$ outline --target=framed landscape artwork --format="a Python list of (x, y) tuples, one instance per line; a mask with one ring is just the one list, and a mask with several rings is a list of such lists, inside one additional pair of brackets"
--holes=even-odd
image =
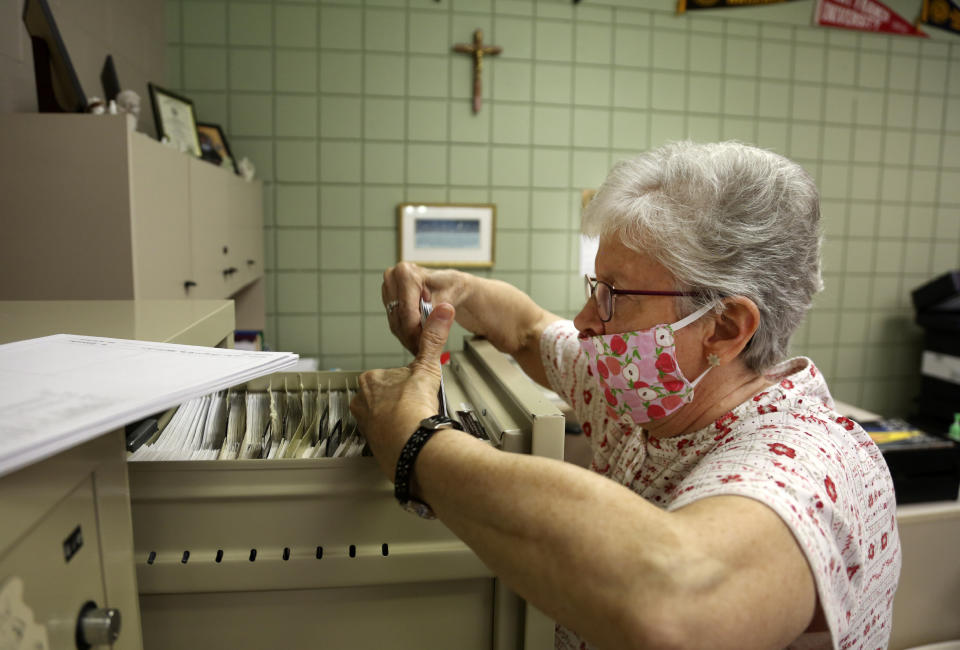
[(494, 240), (496, 207), (492, 204), (450, 204), (405, 203), (398, 205), (398, 235), (399, 261), (407, 261), (426, 266), (471, 267), (492, 267), (494, 262)]

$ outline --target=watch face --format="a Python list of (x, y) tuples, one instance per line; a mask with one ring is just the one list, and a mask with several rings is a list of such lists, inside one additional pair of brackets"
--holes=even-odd
[(448, 417), (440, 415), (435, 415), (424, 419), (420, 424), (421, 427), (433, 430), (446, 429), (453, 428), (458, 429), (462, 429), (458, 422)]
[(406, 502), (399, 505), (406, 511), (415, 514), (420, 517), (426, 519), (436, 519), (436, 516), (430, 506), (414, 499), (411, 499)]

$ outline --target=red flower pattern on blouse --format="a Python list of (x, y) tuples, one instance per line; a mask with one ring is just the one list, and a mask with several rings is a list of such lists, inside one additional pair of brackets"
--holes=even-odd
[(845, 417), (841, 416), (836, 419), (836, 422), (842, 425), (847, 431), (851, 431), (854, 429), (855, 423), (851, 420)]
[(592, 400), (592, 392), (588, 390), (584, 390), (586, 391), (583, 391), (583, 401), (585, 405), (589, 405)]
[(715, 422), (715, 428), (720, 429), (724, 429), (728, 428), (728, 425), (731, 424), (739, 419), (737, 415), (735, 415), (732, 411), (725, 414), (719, 418)]
[(826, 491), (832, 502), (836, 503), (837, 499), (837, 493), (835, 485), (832, 479), (828, 475), (824, 481)]
[(794, 449), (788, 446), (781, 443), (772, 443), (768, 444), (770, 451), (776, 454), (786, 456), (792, 459), (796, 457), (796, 453)]

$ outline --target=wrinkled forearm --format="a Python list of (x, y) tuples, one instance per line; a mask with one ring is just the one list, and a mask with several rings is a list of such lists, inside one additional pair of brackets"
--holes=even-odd
[(545, 328), (559, 317), (543, 309), (524, 293), (507, 283), (463, 273), (460, 289), (461, 293), (456, 303), (456, 321), (467, 330), (485, 337), (500, 351), (514, 356), (528, 374), (542, 384), (546, 385), (546, 378), (540, 358), (539, 339)]
[(466, 542), (505, 583), (552, 617), (602, 647), (626, 648), (644, 644), (663, 645), (654, 638), (667, 628), (649, 624), (650, 609), (673, 601), (668, 595), (676, 592), (676, 555), (684, 546), (668, 515), (620, 485), (578, 467), (557, 461), (503, 452), (455, 432), (441, 432), (425, 447), (417, 463), (418, 489), (446, 525)]

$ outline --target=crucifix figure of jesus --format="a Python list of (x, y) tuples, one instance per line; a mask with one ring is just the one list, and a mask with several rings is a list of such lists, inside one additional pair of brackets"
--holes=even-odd
[(483, 41), (483, 34), (481, 29), (477, 29), (474, 33), (473, 44), (456, 44), (453, 49), (458, 52), (472, 55), (474, 57), (473, 100), (473, 112), (477, 114), (480, 110), (482, 99), (482, 70), (483, 58), (485, 55), (490, 56), (500, 54), (503, 48), (496, 46), (484, 46)]

